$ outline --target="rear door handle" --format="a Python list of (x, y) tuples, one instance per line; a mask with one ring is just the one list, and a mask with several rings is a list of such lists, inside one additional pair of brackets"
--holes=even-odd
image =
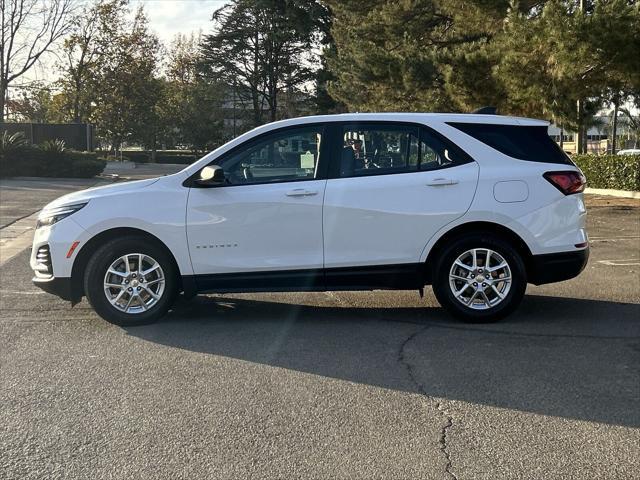
[(285, 195), (292, 197), (307, 196), (311, 196), (319, 194), (318, 193), (318, 191), (309, 190), (305, 189), (293, 189), (295, 190), (288, 191)]
[(458, 183), (458, 180), (454, 179), (444, 178), (436, 178), (427, 183), (427, 186), (442, 186), (453, 185)]

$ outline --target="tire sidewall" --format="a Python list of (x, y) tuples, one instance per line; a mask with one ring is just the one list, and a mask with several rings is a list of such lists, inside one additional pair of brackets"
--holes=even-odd
[[(120, 325), (140, 325), (156, 321), (166, 313), (174, 301), (177, 290), (177, 270), (171, 257), (164, 249), (144, 238), (132, 238), (128, 239), (118, 239), (110, 241), (97, 250), (88, 262), (84, 280), (85, 293), (94, 310), (103, 318), (112, 323)], [(120, 311), (113, 307), (106, 297), (104, 290), (104, 277), (107, 270), (116, 259), (126, 254), (139, 253), (148, 255), (157, 261), (163, 270), (165, 279), (165, 286), (163, 294), (159, 301), (145, 312), (134, 314), (128, 314)]]
[[(486, 323), (499, 320), (515, 310), (523, 298), (527, 283), (525, 266), (521, 256), (516, 249), (504, 240), (486, 235), (474, 235), (454, 241), (450, 246), (445, 249), (436, 264), (433, 276), (434, 280), (433, 286), (434, 292), (441, 305), (457, 317), (468, 323)], [(509, 293), (505, 299), (496, 306), (486, 310), (475, 310), (465, 306), (456, 299), (449, 285), (449, 273), (453, 263), (464, 252), (476, 248), (488, 248), (495, 251), (507, 261), (511, 270), (512, 281)]]

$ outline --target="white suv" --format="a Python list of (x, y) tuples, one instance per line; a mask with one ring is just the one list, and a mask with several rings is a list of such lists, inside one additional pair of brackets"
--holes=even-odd
[(441, 305), (466, 321), (490, 321), (507, 315), (521, 302), (527, 282), (541, 284), (573, 278), (583, 270), (588, 258), (588, 241), (585, 229), (584, 175), (547, 135), (547, 121), (491, 115), (398, 113), (394, 114), (352, 114), (298, 118), (263, 125), (231, 141), (176, 174), (148, 180), (116, 184), (69, 194), (47, 205), (40, 215), (30, 258), (36, 286), (76, 303), (85, 295), (99, 315), (116, 324), (137, 324), (156, 320), (166, 313), (180, 291), (188, 298), (200, 292), (321, 291), (338, 290), (418, 289), (431, 284)]

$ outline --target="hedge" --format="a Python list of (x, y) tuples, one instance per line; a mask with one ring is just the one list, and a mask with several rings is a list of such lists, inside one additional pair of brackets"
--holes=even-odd
[[(191, 153), (180, 151), (158, 151), (156, 154), (156, 158), (155, 163), (166, 164), (191, 164), (201, 157)], [(127, 151), (123, 151), (123, 155), (127, 157), (131, 161), (137, 163), (147, 163), (151, 162), (151, 151)]]
[(576, 155), (571, 158), (583, 172), (587, 179), (587, 187), (595, 188), (640, 191), (640, 155), (597, 155), (588, 154), (584, 155)]
[(99, 174), (104, 170), (106, 162), (94, 152), (83, 152), (67, 150), (55, 153), (44, 151), (36, 147), (29, 146), (18, 149), (0, 153), (0, 177), (25, 176), (50, 177), (85, 178), (90, 178)]

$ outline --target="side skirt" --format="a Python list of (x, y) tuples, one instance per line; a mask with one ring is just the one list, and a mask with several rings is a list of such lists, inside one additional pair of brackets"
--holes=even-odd
[(187, 297), (197, 293), (282, 292), (347, 290), (402, 289), (418, 289), (424, 286), (426, 281), (424, 264), (400, 264), (395, 265), (369, 266), (323, 269), (211, 274), (182, 277), (183, 288)]

